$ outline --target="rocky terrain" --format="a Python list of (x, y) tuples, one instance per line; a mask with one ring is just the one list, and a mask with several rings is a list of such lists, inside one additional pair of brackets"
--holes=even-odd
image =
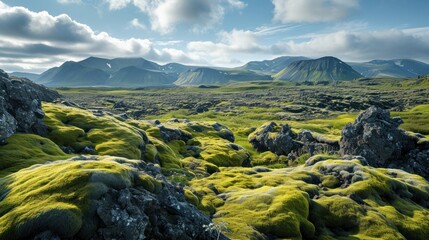
[(0, 71), (0, 144), (5, 144), (8, 137), (9, 137), (17, 131), (25, 133), (33, 133), (41, 135), (47, 135), (47, 129), (43, 122), (44, 114), (41, 108), (41, 102), (46, 101), (50, 102), (59, 97), (58, 93), (33, 83), (27, 79), (17, 78), (9, 78), (8, 74), (1, 70)]
[(254, 83), (211, 87), (160, 89), (60, 89), (59, 93), (34, 84), (24, 79), (12, 78), (1, 71), (1, 86), (0, 130), (2, 141), (0, 148), (0, 239), (283, 239), (426, 239), (429, 232), (429, 175), (427, 171), (429, 159), (429, 104), (425, 96), (428, 92), (423, 79), (394, 82), (375, 80), (341, 83), (335, 87)]

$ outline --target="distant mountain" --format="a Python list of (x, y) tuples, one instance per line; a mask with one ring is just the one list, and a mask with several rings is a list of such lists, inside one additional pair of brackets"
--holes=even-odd
[(178, 80), (174, 82), (177, 85), (188, 85), (211, 84), (218, 84), (227, 83), (231, 81), (238, 81), (261, 80), (269, 80), (273, 79), (270, 76), (256, 73), (251, 71), (235, 70), (221, 70), (212, 68), (202, 67), (192, 69), (180, 74)]
[(41, 75), (36, 82), (43, 83), (48, 86), (54, 87), (73, 86), (91, 86), (104, 85), (109, 77), (109, 73), (107, 73), (99, 69), (95, 68), (86, 67), (81, 64), (76, 62), (68, 61), (63, 64), (59, 67), (51, 69), (41, 74)]
[(236, 69), (244, 70), (248, 70), (258, 72), (269, 73), (273, 74), (278, 72), (288, 66), (295, 61), (308, 60), (309, 58), (298, 56), (300, 57), (292, 57), (282, 56), (284, 57), (279, 57), (272, 60), (256, 61), (252, 61)]
[(275, 79), (283, 80), (287, 80), (295, 82), (301, 82), (308, 81), (312, 82), (321, 81), (352, 80), (357, 78), (361, 78), (363, 76), (355, 71), (352, 67), (340, 60), (334, 57), (324, 57), (319, 59), (311, 60), (304, 60), (291, 63), (290, 65), (274, 75)]
[(394, 60), (374, 60), (369, 62), (361, 63), (347, 63), (351, 66), (359, 73), (366, 77), (391, 77), (398, 78), (415, 77), (429, 74), (429, 64), (413, 60), (407, 59), (396, 59)]
[(38, 74), (23, 72), (13, 72), (8, 75), (13, 76), (21, 78), (26, 78), (30, 80), (34, 81), (39, 78), (40, 75)]
[(196, 67), (192, 66), (189, 66), (177, 63), (171, 63), (167, 64), (162, 66), (161, 65), (159, 70), (160, 70), (172, 76), (176, 76), (177, 77), (182, 73), (194, 68)]
[[(41, 74), (36, 80), (38, 83), (42, 83), (48, 86), (55, 87), (101, 86), (115, 86), (128, 87), (157, 86), (170, 84), (176, 80), (181, 72), (188, 70), (187, 66), (173, 63), (162, 66), (142, 58), (123, 58), (107, 59), (94, 57), (90, 57), (81, 61), (77, 62), (70, 61), (63, 64), (59, 67), (55, 67), (48, 70)], [(164, 68), (170, 71), (163, 71)]]
[(156, 70), (160, 70), (161, 66), (156, 63), (147, 60), (142, 58), (121, 58), (109, 59), (90, 57), (86, 59), (79, 62), (82, 66), (93, 68), (97, 68), (106, 72), (112, 73), (126, 67), (133, 66), (141, 69)]
[(129, 66), (131, 67), (126, 67), (121, 69), (110, 76), (110, 78), (106, 81), (106, 85), (113, 86), (141, 87), (148, 86), (155, 86), (170, 85), (177, 79), (170, 76), (163, 72), (144, 69), (139, 68), (134, 66)]

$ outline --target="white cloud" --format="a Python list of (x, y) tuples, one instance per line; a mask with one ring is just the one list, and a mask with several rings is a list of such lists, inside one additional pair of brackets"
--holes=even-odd
[(312, 57), (318, 57), (328, 55), (333, 55), (348, 61), (363, 61), (377, 59), (408, 58), (419, 59), (425, 61), (429, 61), (429, 42), (426, 40), (429, 39), (429, 28), (414, 28), (412, 29), (394, 29), (378, 31), (363, 31), (353, 32), (345, 30), (336, 32), (311, 36), (310, 38), (298, 41), (291, 40), (285, 43), (280, 43), (272, 46), (271, 50), (273, 54), (281, 55), (288, 54), (295, 55), (297, 54)]
[(77, 4), (81, 3), (81, 0), (57, 0), (58, 3), (63, 4)]
[(285, 23), (290, 22), (319, 22), (334, 21), (342, 18), (346, 16), (349, 11), (357, 7), (359, 3), (358, 0), (271, 0), (275, 7), (274, 12), (274, 20)]
[[(9, 7), (4, 4), (0, 4), (0, 34), (2, 37), (0, 40), (0, 68), (9, 68), (5, 70), (23, 70), (32, 68), (37, 69), (52, 67), (54, 61), (57, 65), (69, 60), (79, 60), (90, 55), (102, 57), (144, 57), (154, 61), (163, 62), (177, 61), (190, 62), (198, 61), (197, 56), (187, 55), (183, 52), (179, 51), (175, 51), (170, 48), (162, 48), (158, 49), (154, 46), (153, 42), (147, 39), (129, 38), (131, 39), (121, 39), (110, 36), (107, 32), (96, 33), (88, 26), (75, 21), (68, 16), (64, 14), (57, 16), (53, 16), (46, 12), (34, 12), (22, 7)], [(52, 61), (44, 61), (47, 59), (52, 59)]]
[(112, 10), (116, 10), (121, 9), (125, 7), (130, 3), (133, 1), (131, 0), (105, 0), (105, 2), (109, 5), (109, 9)]
[(136, 18), (134, 18), (134, 19), (130, 21), (130, 25), (136, 28), (144, 30), (145, 28), (146, 30), (146, 26), (144, 24), (140, 23), (140, 21)]
[(241, 9), (245, 8), (248, 5), (242, 1), (238, 0), (227, 0), (227, 1), (229, 4), (230, 5), (234, 8)]
[(194, 31), (198, 31), (210, 29), (221, 21), (224, 15), (225, 9), (224, 10), (225, 5), (231, 6), (232, 8), (241, 9), (247, 6), (243, 1), (239, 0), (105, 0), (109, 6), (109, 10), (116, 10), (121, 9), (130, 4), (135, 6), (148, 15), (151, 23), (151, 29), (160, 33), (165, 34), (172, 32), (178, 24), (189, 24)]

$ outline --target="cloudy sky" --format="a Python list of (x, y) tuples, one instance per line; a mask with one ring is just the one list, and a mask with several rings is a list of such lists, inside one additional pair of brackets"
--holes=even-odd
[(429, 0), (36, 0), (0, 0), (0, 68), (10, 71), (40, 72), (69, 60), (77, 61), (92, 56), (111, 58), (118, 57), (142, 57), (160, 63), (175, 62), (198, 65), (239, 66), (251, 60), (271, 59), (280, 56), (295, 56), (320, 57), (329, 55), (338, 57), (346, 61), (363, 61), (379, 59), (409, 58), (429, 62)]

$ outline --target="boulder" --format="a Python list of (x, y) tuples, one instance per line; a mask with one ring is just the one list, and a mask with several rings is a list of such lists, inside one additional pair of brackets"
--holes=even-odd
[(46, 135), (47, 131), (46, 127), (43, 122), (44, 114), (41, 108), (41, 101), (52, 101), (56, 99), (60, 96), (57, 92), (36, 84), (27, 79), (17, 78), (11, 78), (4, 72), (0, 69), (0, 144), (6, 144), (6, 138), (16, 132), (31, 133), (42, 135)]
[(302, 143), (294, 140), (296, 138), (296, 134), (293, 133), (289, 125), (278, 125), (274, 122), (270, 122), (261, 126), (248, 136), (248, 140), (256, 150), (262, 152), (266, 151), (270, 151), (278, 155), (287, 155), (293, 151), (296, 151), (304, 145)]
[(376, 167), (387, 167), (391, 162), (400, 160), (405, 158), (408, 152), (417, 147), (417, 138), (408, 134), (403, 130), (399, 128), (399, 125), (403, 123), (401, 118), (397, 117), (391, 119), (389, 111), (373, 106), (368, 109), (359, 115), (353, 124), (349, 124), (344, 127), (342, 131), (342, 136), (340, 142), (340, 155), (359, 155), (365, 158), (369, 165)]

